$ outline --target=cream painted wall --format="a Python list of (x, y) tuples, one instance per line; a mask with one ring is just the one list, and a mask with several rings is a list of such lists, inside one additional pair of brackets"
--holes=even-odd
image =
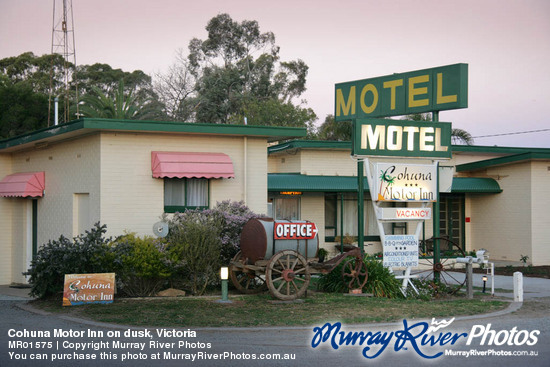
[(531, 230), (533, 234), (532, 241), (532, 253), (529, 261), (534, 265), (546, 265), (550, 264), (550, 222), (549, 218), (550, 202), (550, 196), (549, 192), (550, 182), (550, 161), (535, 161), (531, 163), (532, 177), (531, 181), (532, 203), (532, 215)]
[[(245, 138), (247, 149), (247, 168), (246, 177), (248, 177), (246, 197), (246, 203), (252, 211), (258, 214), (267, 214), (268, 187), (267, 186), (267, 152), (266, 143), (265, 139), (257, 139)], [(244, 158), (243, 161), (243, 171), (242, 175), (244, 175)]]
[[(108, 224), (109, 234), (118, 235), (128, 230), (143, 235), (152, 235), (152, 225), (159, 220), (163, 212), (163, 179), (152, 178), (151, 165), (151, 151), (206, 152), (225, 153), (231, 158), (235, 173), (235, 179), (210, 179), (210, 205), (215, 206), (216, 202), (230, 199), (234, 201), (247, 200), (248, 205), (255, 213), (265, 213), (267, 208), (267, 176), (266, 139), (248, 137), (246, 144), (243, 137), (232, 137), (192, 135), (114, 133), (103, 132), (101, 136), (101, 214), (102, 222)], [(248, 180), (246, 184), (247, 192), (245, 196), (244, 166), (245, 144), (247, 147), (247, 170)]]
[(531, 170), (529, 164), (516, 164), (492, 168), (487, 171), (488, 177), (500, 177), (498, 182), (503, 191), (499, 194), (471, 196), (471, 221), (470, 225), (471, 229), (470, 247), (475, 250), (482, 248), (489, 250), (491, 260), (510, 261), (519, 261), (521, 255), (526, 255), (532, 258), (531, 247), (531, 224), (532, 220), (531, 203), (532, 199), (531, 186)]
[(305, 175), (345, 176), (357, 176), (357, 162), (351, 158), (349, 151), (331, 150), (302, 150), (300, 155), (301, 157), (301, 166), (299, 172)]
[[(152, 235), (152, 225), (159, 220), (163, 210), (163, 179), (152, 179), (151, 164), (151, 151), (166, 151), (221, 152), (229, 155), (233, 163), (236, 178), (211, 180), (210, 191), (210, 205), (214, 206), (217, 201), (230, 199), (235, 201), (246, 200), (249, 207), (256, 213), (263, 214), (267, 208), (267, 162), (266, 151), (267, 143), (265, 138), (253, 138), (194, 135), (144, 134), (103, 132), (52, 145), (39, 150), (28, 150), (0, 157), (0, 172), (3, 176), (15, 172), (45, 171), (46, 184), (45, 195), (38, 200), (38, 247), (62, 235), (71, 238), (75, 236), (82, 207), (78, 207), (79, 197), (89, 197), (88, 208), (89, 228), (98, 221), (108, 226), (108, 235), (119, 235), (128, 230), (143, 235)], [(0, 222), (0, 230), (5, 227), (4, 233), (0, 233), (0, 247), (1, 255), (0, 284), (25, 281), (21, 273), (26, 270), (28, 229), (27, 221), (31, 200), (0, 198), (0, 215), (11, 220)], [(245, 171), (248, 176), (246, 186), (244, 181)]]
[(45, 192), (44, 197), (38, 199), (38, 247), (52, 239), (57, 239), (61, 235), (71, 238), (79, 234), (73, 233), (73, 193), (89, 193), (91, 202), (90, 213), (90, 227), (100, 219), (99, 202), (99, 183), (100, 179), (99, 170), (100, 161), (99, 156), (99, 135), (92, 135), (79, 139), (53, 145), (44, 149), (21, 152), (13, 155), (13, 172), (45, 171)]
[[(14, 200), (16, 199), (8, 198), (0, 198), (0, 219), (0, 241), (0, 262), (0, 284), (7, 284), (11, 283), (12, 263), (12, 250), (13, 246), (12, 237), (12, 215)], [(12, 173), (11, 155), (0, 155), (0, 179)]]
[[(324, 239), (325, 235), (325, 201), (323, 193), (305, 193), (300, 197), (301, 215), (301, 220), (307, 220), (313, 222), (317, 226), (319, 239)], [(320, 241), (321, 243), (325, 241)]]
[(299, 151), (295, 154), (289, 154), (286, 152), (281, 152), (283, 153), (271, 154), (268, 159), (268, 173), (299, 173), (301, 168), (301, 155)]

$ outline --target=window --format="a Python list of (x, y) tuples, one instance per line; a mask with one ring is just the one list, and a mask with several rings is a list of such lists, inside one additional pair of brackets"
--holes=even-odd
[[(357, 195), (353, 194), (325, 194), (325, 241), (332, 241), (342, 233), (345, 236), (349, 235), (355, 238), (358, 234), (358, 227), (357, 222), (358, 210)], [(364, 218), (365, 222), (364, 229), (365, 240), (376, 240), (379, 235), (378, 227), (371, 200), (365, 198), (364, 205)], [(342, 222), (343, 226), (341, 230), (340, 226)], [(342, 213), (342, 206), (343, 208), (343, 216)]]
[(442, 194), (440, 198), (440, 233), (445, 236), (448, 236), (450, 240), (454, 242), (464, 250), (464, 228), (465, 216), (464, 212), (465, 200), (464, 195), (460, 195), (450, 194), (451, 195)]
[(168, 213), (180, 212), (188, 209), (207, 208), (209, 200), (209, 187), (207, 179), (185, 178), (164, 178), (164, 211)]
[(337, 214), (338, 210), (337, 208), (338, 200), (336, 194), (325, 194), (325, 237), (335, 237), (337, 228)]
[(300, 200), (297, 196), (292, 198), (275, 198), (274, 202), (275, 204), (275, 219), (288, 220), (295, 220), (300, 219)]

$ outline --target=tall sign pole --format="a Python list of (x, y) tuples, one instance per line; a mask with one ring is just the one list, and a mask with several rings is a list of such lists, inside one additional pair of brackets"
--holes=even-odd
[[(433, 226), (434, 248), (434, 264), (439, 264), (441, 260), (440, 251), (440, 242), (438, 238), (440, 237), (440, 204), (439, 181), (439, 164), (437, 164), (437, 169), (436, 173), (437, 177), (437, 183), (436, 200), (433, 204)], [(436, 124), (439, 120), (439, 111), (434, 111), (432, 115), (432, 121)], [(439, 284), (440, 278), (440, 272), (434, 272), (434, 281)]]
[(364, 159), (358, 159), (357, 162), (358, 191), (358, 245), (361, 250), (361, 253), (364, 253), (364, 218)]

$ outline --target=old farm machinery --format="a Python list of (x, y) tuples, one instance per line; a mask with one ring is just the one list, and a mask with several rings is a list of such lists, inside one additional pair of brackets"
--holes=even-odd
[(320, 262), (317, 257), (318, 247), (317, 230), (314, 223), (303, 221), (283, 221), (261, 218), (263, 219), (252, 219), (244, 226), (241, 237), (241, 249), (230, 263), (230, 276), (233, 284), (240, 292), (251, 294), (268, 290), (273, 297), (283, 300), (293, 300), (303, 296), (307, 290), (312, 274), (325, 274), (331, 272), (343, 261), (342, 276), (350, 289), (360, 289), (365, 285), (368, 276), (366, 267), (363, 261), (361, 252), (358, 247), (339, 255), (326, 262)]

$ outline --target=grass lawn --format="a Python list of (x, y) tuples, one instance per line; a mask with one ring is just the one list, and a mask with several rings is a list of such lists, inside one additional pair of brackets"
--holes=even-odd
[(310, 292), (303, 302), (289, 303), (274, 302), (269, 294), (251, 295), (231, 295), (230, 299), (234, 303), (224, 304), (214, 302), (221, 297), (187, 297), (166, 299), (160, 298), (143, 298), (139, 299), (117, 298), (113, 304), (103, 304), (62, 307), (60, 299), (38, 300), (32, 302), (33, 306), (54, 313), (86, 318), (97, 321), (128, 325), (156, 327), (237, 327), (264, 326), (305, 326), (338, 321), (349, 324), (354, 323), (388, 322), (409, 319), (451, 318), (457, 316), (487, 313), (505, 308), (509, 303), (485, 297), (469, 300), (459, 296), (441, 300), (426, 301), (347, 296), (342, 294)]

